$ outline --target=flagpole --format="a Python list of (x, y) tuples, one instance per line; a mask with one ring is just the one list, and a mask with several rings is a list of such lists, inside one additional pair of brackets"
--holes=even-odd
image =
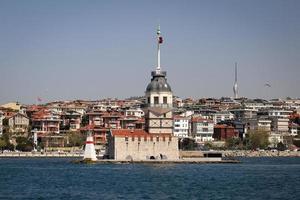
[(156, 71), (159, 73), (161, 69), (160, 64), (160, 40), (159, 42), (160, 38), (160, 26), (158, 26), (157, 33), (157, 67)]

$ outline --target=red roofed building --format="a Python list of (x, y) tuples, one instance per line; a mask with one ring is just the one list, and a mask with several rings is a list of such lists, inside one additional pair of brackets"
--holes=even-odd
[(9, 129), (7, 130), (11, 133), (16, 134), (22, 134), (23, 136), (27, 136), (28, 134), (29, 123), (29, 119), (26, 115), (16, 112), (18, 113), (6, 113), (6, 116), (4, 120), (3, 125), (9, 126), (8, 127)]
[(223, 124), (219, 125), (215, 125), (214, 130), (213, 136), (214, 140), (221, 141), (223, 141), (229, 138), (235, 137), (239, 137), (237, 136), (239, 135), (237, 130), (232, 126), (226, 125), (227, 124)]
[(61, 120), (59, 115), (45, 109), (43, 109), (32, 114), (32, 130), (36, 132), (38, 137), (41, 141), (44, 144), (45, 148), (50, 147), (64, 147), (64, 136), (60, 135), (60, 124)]

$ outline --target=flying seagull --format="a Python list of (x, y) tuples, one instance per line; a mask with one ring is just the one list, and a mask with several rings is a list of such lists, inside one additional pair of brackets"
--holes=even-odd
[(264, 86), (266, 87), (270, 87), (272, 86), (268, 83), (265, 83)]

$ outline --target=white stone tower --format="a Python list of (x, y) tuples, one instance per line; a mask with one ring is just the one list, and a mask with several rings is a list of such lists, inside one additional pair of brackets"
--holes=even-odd
[(145, 114), (146, 124), (145, 122), (146, 127), (146, 131), (150, 133), (156, 133), (173, 134), (173, 122), (172, 109), (173, 99), (172, 101), (173, 96), (172, 91), (170, 86), (167, 82), (166, 75), (166, 71), (161, 71), (160, 58), (160, 45), (164, 42), (160, 31), (160, 27), (158, 27), (157, 32), (157, 65), (156, 70), (151, 72), (152, 77), (151, 81), (148, 85), (145, 92), (147, 108)]
[(84, 156), (83, 160), (84, 159), (86, 161), (95, 161), (97, 160), (96, 155), (94, 143), (93, 137), (90, 131), (87, 136), (85, 147)]
[(233, 88), (234, 96), (235, 99), (239, 98), (238, 97), (238, 90), (237, 75), (237, 63), (235, 63), (235, 80)]

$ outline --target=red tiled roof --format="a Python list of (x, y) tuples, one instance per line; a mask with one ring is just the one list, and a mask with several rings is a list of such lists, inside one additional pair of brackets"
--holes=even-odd
[(21, 113), (9, 113), (9, 115), (4, 117), (8, 118), (7, 119), (11, 118), (17, 115), (20, 115), (24, 117), (29, 119), (27, 116)]

